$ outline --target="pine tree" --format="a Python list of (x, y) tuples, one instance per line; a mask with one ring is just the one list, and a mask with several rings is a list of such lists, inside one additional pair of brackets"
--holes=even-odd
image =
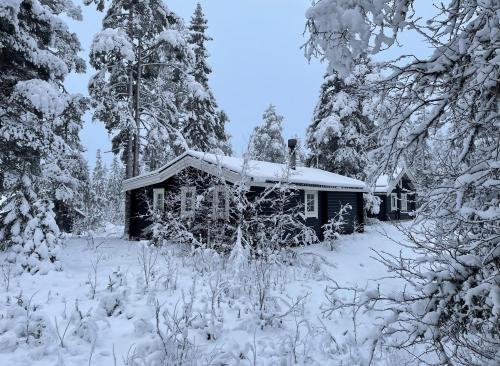
[(367, 97), (360, 89), (363, 85), (370, 68), (366, 59), (359, 59), (350, 78), (343, 79), (335, 72), (325, 75), (325, 80), (321, 88), (320, 99), (314, 112), (313, 120), (307, 131), (307, 145), (310, 151), (307, 161), (308, 165), (343, 175), (364, 180), (367, 175), (366, 168), (368, 164), (367, 152), (373, 144), (369, 137), (374, 128), (374, 124), (363, 111), (364, 101)]
[(251, 154), (253, 159), (279, 163), (284, 163), (286, 159), (286, 148), (283, 136), (282, 135), (282, 126), (283, 116), (277, 114), (275, 106), (271, 104), (266, 110), (263, 115), (263, 121), (262, 125), (256, 127), (254, 130), (251, 146)]
[[(187, 146), (182, 136), (179, 118), (186, 102), (186, 96), (199, 88), (189, 75), (194, 58), (187, 42), (187, 34), (182, 21), (177, 15), (167, 9), (162, 0), (135, 1), (131, 0), (110, 1), (103, 22), (103, 30), (95, 35), (91, 49), (90, 64), (98, 71), (89, 81), (89, 91), (94, 109), (94, 119), (102, 121), (112, 136), (113, 151), (121, 156), (125, 165), (125, 176), (129, 178), (140, 174), (141, 159), (145, 157), (150, 168), (162, 164), (169, 156), (180, 154)], [(95, 2), (100, 10), (104, 10), (105, 0), (86, 0), (87, 3)], [(125, 232), (128, 232), (129, 219), (125, 219)], [(126, 199), (126, 206), (131, 205), (128, 193)]]
[(218, 151), (227, 152), (229, 144), (228, 141), (228, 136), (225, 131), (225, 125), (228, 121), (227, 115), (222, 111), (218, 111), (218, 107), (214, 96), (208, 84), (209, 76), (212, 71), (207, 61), (209, 55), (205, 45), (205, 43), (213, 39), (206, 35), (207, 22), (200, 3), (198, 3), (190, 22), (189, 31), (189, 42), (193, 47), (195, 55), (195, 64), (192, 73), (195, 81), (200, 85), (200, 89), (195, 91), (190, 95), (186, 104), (184, 127), (184, 134), (191, 149), (203, 151)]
[[(70, 1), (33, 1), (4, 2), (0, 14), (0, 60), (0, 76), (1, 82), (0, 97), (0, 170), (1, 194), (6, 197), (0, 208), (0, 248), (16, 247), (15, 259), (26, 270), (32, 273), (39, 271), (42, 261), (54, 262), (53, 254), (45, 255), (44, 245), (57, 247), (58, 225), (47, 224), (53, 217), (53, 200), (62, 198), (69, 199), (74, 193), (74, 178), (71, 174), (70, 161), (79, 155), (78, 133), (81, 126), (81, 116), (86, 107), (85, 101), (81, 96), (68, 94), (63, 87), (64, 77), (71, 71), (83, 72), (86, 64), (78, 55), (80, 44), (76, 35), (70, 32), (63, 20), (63, 14), (80, 21), (82, 11)], [(26, 256), (39, 251), (38, 260), (26, 260)], [(46, 243), (41, 237), (50, 238)], [(50, 248), (49, 253), (57, 253)]]
[[(159, 0), (151, 0), (139, 2), (131, 0), (119, 0), (110, 2), (103, 21), (103, 30), (95, 35), (92, 45), (90, 57), (91, 65), (98, 71), (92, 78), (89, 84), (89, 90), (95, 110), (93, 118), (103, 121), (107, 129), (113, 136), (113, 148), (116, 153), (121, 153), (126, 167), (126, 178), (138, 175), (141, 156), (141, 129), (146, 129), (146, 136), (161, 137), (177, 139), (176, 128), (178, 128), (178, 110), (183, 101), (178, 100), (180, 94), (187, 93), (184, 89), (192, 83), (185, 81), (185, 75), (189, 73), (192, 60), (187, 44), (187, 35), (182, 21)], [(177, 142), (161, 141), (166, 146), (177, 146)], [(147, 133), (154, 128), (160, 131), (152, 135)], [(103, 9), (105, 3), (101, 1), (97, 5)]]

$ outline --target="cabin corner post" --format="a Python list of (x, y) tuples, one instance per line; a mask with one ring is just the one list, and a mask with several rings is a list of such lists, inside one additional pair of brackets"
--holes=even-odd
[(130, 239), (130, 227), (131, 207), (131, 191), (126, 189), (125, 194), (125, 204), (124, 225), (124, 238), (126, 239)]

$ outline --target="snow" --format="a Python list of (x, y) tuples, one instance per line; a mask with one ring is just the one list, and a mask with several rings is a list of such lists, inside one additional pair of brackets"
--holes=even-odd
[[(259, 318), (253, 299), (248, 292), (260, 280), (251, 273), (255, 263), (242, 263), (245, 250), (240, 240), (229, 262), (211, 250), (200, 250), (193, 252), (172, 244), (155, 253), (154, 247), (150, 253), (158, 256), (151, 287), (145, 291), (143, 269), (139, 264), (140, 243), (119, 239), (117, 227), (111, 226), (92, 242), (83, 237), (70, 237), (59, 256), (63, 271), (51, 271), (44, 276), (24, 274), (12, 279), (10, 291), (0, 288), (0, 365), (24, 365), (40, 366), (67, 365), (113, 365), (113, 357), (121, 364), (133, 355), (140, 365), (155, 365), (163, 346), (156, 334), (155, 304), (161, 304), (160, 321), (161, 330), (168, 334), (164, 320), (177, 319), (179, 325), (185, 324), (181, 314), (189, 313), (191, 319), (175, 339), (179, 342), (186, 338), (197, 364), (206, 364), (209, 358), (215, 364), (238, 365), (263, 365), (292, 364), (295, 357), (298, 364), (319, 365), (332, 364), (328, 352), (333, 352), (331, 336), (339, 340), (350, 336), (351, 319), (347, 316), (325, 317), (322, 310), (325, 300), (325, 288), (331, 278), (344, 285), (356, 284), (361, 287), (377, 288), (371, 279), (388, 275), (385, 267), (372, 258), (371, 248), (397, 254), (402, 248), (386, 238), (386, 234), (396, 240), (403, 240), (401, 233), (392, 225), (382, 224), (366, 228), (367, 232), (340, 237), (336, 251), (332, 251), (324, 244), (295, 249), (292, 265), (272, 266), (269, 273), (271, 307), (266, 309), (265, 318)], [(400, 282), (384, 278), (383, 286), (397, 292), (401, 287)], [(279, 317), (272, 316), (286, 312), (290, 303), (305, 296), (297, 309)], [(92, 265), (96, 265), (96, 296), (92, 298), (89, 284), (93, 279)], [(33, 311), (29, 315), (17, 302), (21, 301)], [(361, 318), (358, 337), (362, 337), (365, 328)], [(31, 336), (26, 344), (26, 328)], [(169, 348), (173, 338), (165, 338)], [(211, 293), (218, 293), (214, 303)]]
[(103, 53), (112, 52), (116, 52), (125, 59), (131, 61), (135, 59), (135, 56), (133, 46), (128, 36), (122, 29), (107, 28), (100, 32), (95, 35), (92, 44), (92, 55), (97, 55)]
[[(345, 188), (364, 190), (366, 186), (365, 182), (319, 169), (297, 166), (295, 170), (291, 170), (290, 183), (303, 185), (322, 186)], [(125, 188), (130, 183), (138, 183), (142, 181), (147, 185), (150, 180), (158, 177), (165, 168), (175, 164), (187, 156), (195, 157), (202, 163), (210, 163), (237, 173), (241, 175), (245, 167), (245, 159), (238, 157), (233, 157), (215, 154), (189, 150), (161, 168), (138, 177), (135, 177), (124, 182)], [(285, 175), (287, 167), (286, 164), (275, 163), (253, 160), (249, 160), (246, 173), (254, 183), (258, 183), (275, 182), (281, 180)]]
[(26, 98), (36, 110), (40, 111), (45, 117), (54, 117), (58, 116), (66, 109), (68, 102), (68, 97), (60, 92), (59, 90), (47, 81), (36, 79), (31, 79), (33, 80), (19, 81), (16, 85), (16, 93), (20, 96)]
[(391, 192), (399, 181), (402, 178), (403, 174), (409, 174), (405, 168), (401, 167), (397, 167), (392, 175), (384, 174), (381, 175), (377, 178), (374, 189), (374, 193), (385, 193), (387, 194)]
[(186, 43), (183, 33), (182, 33), (175, 29), (167, 29), (160, 33), (160, 34), (158, 38), (159, 41), (164, 41), (171, 45), (172, 47), (181, 48), (179, 47), (184, 47)]
[(9, 21), (17, 27), (17, 16), (19, 12), (21, 1), (22, 0), (4, 0), (0, 2), (0, 17)]
[[(365, 189), (365, 183), (358, 180), (322, 170), (313, 168), (299, 166), (292, 170), (290, 179), (291, 183), (300, 184), (305, 184), (333, 186), (338, 186), (352, 188)], [(282, 164), (266, 162), (262, 161), (250, 160), (248, 172), (249, 176), (258, 182), (275, 181), (281, 178), (286, 170), (286, 165)], [(194, 151), (190, 151), (187, 153), (204, 161), (219, 165), (224, 168), (240, 173), (242, 173), (245, 159), (237, 157), (231, 157)]]

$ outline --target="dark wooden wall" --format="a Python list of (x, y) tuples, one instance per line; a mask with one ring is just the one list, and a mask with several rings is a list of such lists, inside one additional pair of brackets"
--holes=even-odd
[[(381, 199), (381, 203), (380, 210), (378, 215), (369, 215), (372, 217), (377, 217), (380, 221), (402, 220), (406, 220), (414, 218), (410, 213), (416, 210), (416, 193), (411, 194), (407, 192), (414, 192), (415, 189), (412, 183), (408, 178), (403, 177), (401, 186), (398, 184), (391, 193), (396, 193), (398, 198), (398, 209), (394, 211), (391, 210), (391, 195), (381, 194), (376, 195)], [(408, 193), (407, 198), (408, 202), (407, 205), (408, 211), (401, 211), (401, 193)]]
[[(149, 207), (152, 206), (153, 189), (158, 188), (164, 188), (166, 196), (170, 191), (180, 195), (180, 187), (187, 184), (183, 183), (188, 179), (196, 182), (198, 192), (209, 187), (210, 179), (207, 173), (206, 179), (199, 179), (205, 174), (190, 168), (185, 170), (182, 177), (176, 176), (158, 184), (130, 191), (131, 197), (130, 236), (133, 239), (146, 238), (145, 232), (147, 228), (151, 223), (149, 216)], [(318, 191), (318, 218), (306, 218), (306, 225), (313, 228), (320, 239), (323, 237), (322, 226), (335, 216), (342, 205), (349, 203), (352, 208), (345, 216), (346, 224), (344, 228), (344, 233), (352, 233), (356, 227), (363, 227), (363, 194), (360, 192), (344, 192)], [(304, 190), (298, 190), (297, 194), (293, 195), (289, 203), (291, 208), (295, 208), (300, 207), (301, 213), (304, 213)], [(252, 194), (258, 195), (264, 191), (263, 187), (253, 186), (251, 189)], [(272, 207), (263, 207), (261, 212), (265, 215), (271, 213)], [(180, 198), (179, 205), (178, 209), (180, 209)]]
[(146, 238), (145, 231), (151, 225), (150, 214), (150, 208), (153, 204), (153, 190), (157, 188), (164, 188), (166, 199), (169, 194), (174, 194), (179, 198), (177, 204), (172, 208), (180, 213), (180, 190), (182, 186), (196, 186), (197, 193), (205, 191), (210, 187), (220, 183), (216, 177), (192, 168), (187, 168), (177, 175), (157, 184), (138, 189), (131, 191), (130, 237), (133, 239), (142, 239)]
[(352, 233), (358, 226), (361, 230), (364, 224), (363, 205), (363, 193), (359, 192), (338, 192), (327, 192), (327, 198), (328, 216), (327, 221), (335, 217), (340, 210), (341, 207), (347, 204), (351, 204), (351, 209), (344, 217), (346, 224), (344, 228), (344, 233)]

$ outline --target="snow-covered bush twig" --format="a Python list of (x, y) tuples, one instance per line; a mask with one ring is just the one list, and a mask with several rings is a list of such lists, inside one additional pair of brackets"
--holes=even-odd
[(146, 243), (142, 243), (138, 249), (137, 258), (142, 274), (144, 281), (146, 291), (150, 289), (150, 286), (156, 275), (158, 271), (157, 267), (158, 255), (158, 249), (150, 246)]
[(12, 280), (13, 272), (13, 264), (6, 261), (0, 265), (0, 268), (2, 277), (2, 281), (4, 288), (6, 292), (9, 292), (11, 280)]
[(340, 238), (340, 234), (343, 232), (344, 228), (347, 223), (344, 217), (353, 207), (349, 204), (345, 204), (340, 207), (339, 211), (327, 223), (322, 226), (324, 239), (324, 242), (328, 244), (331, 250), (335, 250), (335, 242)]

